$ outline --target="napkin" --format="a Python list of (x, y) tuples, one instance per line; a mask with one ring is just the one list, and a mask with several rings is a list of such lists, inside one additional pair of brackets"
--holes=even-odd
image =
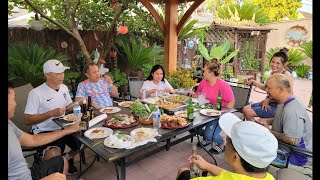
[(98, 123), (107, 118), (107, 114), (102, 114), (94, 118), (89, 121), (89, 128), (93, 126)]

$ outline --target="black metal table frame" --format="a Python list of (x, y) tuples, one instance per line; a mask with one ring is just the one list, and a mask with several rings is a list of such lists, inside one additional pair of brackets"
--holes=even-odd
[[(199, 112), (196, 112), (196, 117), (206, 120), (203, 122), (196, 124), (191, 123), (188, 127), (181, 129), (170, 130), (164, 134), (158, 133), (162, 135), (162, 136), (156, 138), (158, 142), (150, 142), (144, 145), (136, 147), (129, 153), (124, 153), (124, 156), (120, 153), (114, 153), (117, 154), (108, 159), (102, 155), (101, 149), (96, 149), (100, 146), (104, 147), (103, 151), (109, 151), (105, 149), (106, 148), (102, 143), (94, 147), (93, 146), (96, 142), (90, 140), (81, 133), (73, 133), (72, 135), (91, 150), (96, 154), (93, 160), (90, 164), (86, 169), (82, 171), (81, 163), (82, 161), (82, 153), (80, 153), (80, 173), (78, 178), (84, 174), (93, 164), (100, 156), (104, 160), (109, 163), (113, 162), (115, 164), (115, 168), (117, 176), (117, 179), (125, 180), (126, 172), (126, 167), (136, 162), (146, 158), (154, 154), (163, 150), (170, 151), (170, 147), (193, 137), (197, 135), (199, 141), (198, 130), (200, 129), (213, 120), (218, 119), (218, 117), (209, 117), (201, 115)], [(165, 142), (164, 144), (155, 148), (128, 161), (126, 161), (126, 157), (130, 156), (135, 152), (146, 148), (156, 144), (160, 144), (161, 142)], [(197, 130), (182, 137), (180, 137), (173, 141), (171, 139), (185, 132), (192, 130), (193, 129)], [(61, 119), (53, 119), (59, 126), (63, 127), (63, 124), (68, 123)], [(216, 164), (215, 159), (207, 149), (200, 143), (202, 148), (213, 158)], [(97, 127), (101, 126), (101, 121), (100, 123), (92, 127)], [(234, 111), (233, 109), (224, 111), (227, 112)], [(120, 175), (119, 171), (118, 166), (120, 166)], [(120, 154), (121, 158), (116, 156)], [(161, 137), (166, 136), (165, 139)]]

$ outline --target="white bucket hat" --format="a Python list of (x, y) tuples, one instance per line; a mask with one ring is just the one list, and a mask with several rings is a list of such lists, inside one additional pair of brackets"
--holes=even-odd
[(261, 125), (251, 121), (244, 121), (240, 120), (237, 116), (231, 113), (226, 113), (221, 116), (219, 120), (219, 124), (222, 130), (231, 138), (233, 146), (239, 155), (247, 162), (253, 166), (259, 168), (264, 168), (268, 166), (277, 156), (278, 142), (274, 135), (266, 128)]
[(48, 60), (43, 66), (43, 72), (46, 73), (63, 73), (66, 69), (70, 69), (70, 67), (65, 67), (60, 61), (55, 59), (50, 59), (52, 60)]

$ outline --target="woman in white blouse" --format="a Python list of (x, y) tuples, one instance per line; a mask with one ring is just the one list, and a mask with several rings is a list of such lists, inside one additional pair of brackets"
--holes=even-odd
[(160, 65), (154, 65), (152, 69), (151, 70), (149, 77), (147, 79), (143, 84), (140, 90), (139, 95), (139, 99), (140, 97), (141, 99), (144, 88), (146, 91), (146, 96), (149, 97), (154, 97), (158, 95), (163, 95), (169, 93), (174, 94), (175, 92), (175, 91), (165, 78), (165, 73), (163, 67)]

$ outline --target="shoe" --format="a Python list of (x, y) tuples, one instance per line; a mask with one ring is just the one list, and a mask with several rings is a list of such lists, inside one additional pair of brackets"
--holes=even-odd
[(69, 166), (68, 175), (74, 175), (78, 172), (76, 166), (75, 168), (73, 158), (71, 158), (67, 161), (69, 162)]
[(225, 150), (225, 146), (222, 150), (217, 144), (216, 146), (210, 149), (209, 152), (215, 154), (220, 154), (224, 152)]
[[(197, 144), (198, 147), (201, 147), (201, 144), (204, 146), (206, 146), (212, 143), (211, 141), (201, 140), (201, 142), (199, 142)], [(201, 143), (201, 144), (200, 143)]]

